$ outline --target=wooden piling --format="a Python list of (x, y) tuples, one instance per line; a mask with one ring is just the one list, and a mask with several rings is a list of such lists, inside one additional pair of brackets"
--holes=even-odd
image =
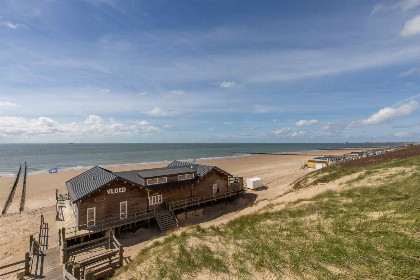
[(29, 261), (30, 261), (29, 256), (29, 252), (26, 252), (25, 255), (25, 275), (29, 275), (30, 266)]
[(73, 267), (73, 273), (74, 277), (78, 280), (80, 280), (81, 276), (80, 278), (80, 266), (81, 265), (77, 264)]

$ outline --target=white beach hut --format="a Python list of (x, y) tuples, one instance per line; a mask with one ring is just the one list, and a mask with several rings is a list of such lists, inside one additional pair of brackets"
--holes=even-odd
[(262, 182), (261, 178), (255, 177), (253, 178), (251, 178), (247, 179), (247, 182), (246, 187), (249, 189), (256, 189), (262, 187)]

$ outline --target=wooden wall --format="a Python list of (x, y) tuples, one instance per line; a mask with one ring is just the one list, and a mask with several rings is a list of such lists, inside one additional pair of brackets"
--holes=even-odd
[(219, 193), (226, 193), (228, 190), (228, 176), (221, 172), (216, 169), (214, 169), (198, 182), (194, 183), (193, 190), (193, 197), (206, 196), (214, 195), (213, 194), (213, 184), (218, 184), (219, 188)]
[[(117, 180), (110, 185), (91, 195), (90, 197), (82, 199), (79, 203), (79, 225), (83, 225), (87, 223), (87, 208), (96, 207), (96, 222), (103, 220), (111, 219), (120, 217), (120, 202), (127, 201), (127, 214), (129, 215), (147, 209), (148, 204), (147, 191), (141, 189), (133, 186), (120, 180)], [(127, 188), (125, 192), (121, 193), (108, 194), (107, 190), (113, 190), (117, 188), (121, 188), (123, 187)]]

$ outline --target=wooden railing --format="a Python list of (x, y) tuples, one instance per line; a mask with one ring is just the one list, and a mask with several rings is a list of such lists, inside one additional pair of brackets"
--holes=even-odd
[(195, 206), (208, 202), (237, 195), (243, 193), (244, 191), (243, 187), (234, 190), (230, 190), (224, 193), (217, 193), (212, 195), (206, 196), (195, 197), (168, 203), (166, 203), (166, 209), (170, 211), (187, 208), (188, 207)]
[(61, 241), (64, 242), (68, 239), (74, 238), (80, 235), (87, 235), (95, 233), (104, 231), (108, 229), (128, 224), (148, 219), (155, 217), (155, 212), (154, 208), (149, 210), (145, 210), (141, 211), (131, 214), (127, 215), (127, 217), (123, 219), (119, 218), (120, 217), (100, 221), (96, 221), (95, 225), (91, 225), (85, 224), (67, 228), (62, 228), (61, 231), (62, 238)]
[[(75, 279), (94, 279), (95, 277), (93, 268), (102, 266), (106, 263), (112, 268), (123, 266), (123, 247), (113, 234), (108, 235), (110, 236), (100, 238), (65, 248), (63, 248), (64, 275), (66, 279), (74, 280)], [(106, 250), (98, 254), (76, 261), (70, 261), (70, 257), (93, 250), (104, 245)]]
[(29, 248), (30, 250), (25, 255), (25, 275), (27, 275), (31, 274), (33, 265), (33, 263), (35, 256), (39, 251), (39, 245), (40, 235), (38, 232), (38, 238), (34, 238), (34, 237), (32, 234), (30, 237), (30, 244)]

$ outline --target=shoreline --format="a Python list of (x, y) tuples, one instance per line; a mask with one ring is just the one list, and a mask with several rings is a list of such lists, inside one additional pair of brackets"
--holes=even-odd
[[(281, 152), (273, 153), (263, 152), (259, 152), (241, 153), (237, 155), (218, 156), (195, 158), (197, 159), (192, 158), (178, 159), (176, 160), (191, 162), (194, 160), (197, 162), (222, 160), (234, 158), (241, 158), (262, 155), (296, 156), (322, 156), (320, 155), (312, 154), (316, 152), (323, 153), (338, 151), (361, 150), (371, 149), (371, 147), (356, 148), (348, 147), (350, 148), (330, 149), (320, 149), (308, 150), (289, 152)], [(152, 165), (157, 165), (168, 164), (174, 160), (166, 160), (156, 161), (132, 162), (106, 164), (86, 165), (69, 166), (63, 167), (57, 166), (53, 166), (49, 169), (42, 169), (34, 171), (29, 171), (27, 176), (49, 174), (49, 170), (53, 168), (58, 168), (58, 172), (65, 172), (83, 170), (87, 170), (95, 166), (99, 166), (105, 168), (116, 168), (128, 166), (140, 166), (140, 167)], [(15, 178), (17, 174), (16, 173), (0, 172), (0, 178)], [(29, 170), (31, 169), (28, 164)]]

